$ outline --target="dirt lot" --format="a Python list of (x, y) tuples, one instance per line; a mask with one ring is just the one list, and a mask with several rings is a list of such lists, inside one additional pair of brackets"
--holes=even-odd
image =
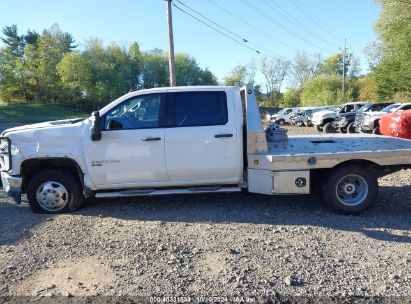
[[(365, 214), (358, 216), (343, 216), (332, 212), (325, 207), (319, 198), (314, 196), (304, 197), (288, 196), (270, 197), (248, 194), (203, 195), (138, 198), (123, 200), (96, 200), (73, 214), (52, 216), (33, 214), (24, 202), (21, 206), (14, 205), (1, 191), (0, 196), (0, 300), (13, 300), (14, 295), (32, 296), (36, 300), (44, 300), (43, 296), (84, 296), (103, 295), (144, 297), (136, 299), (148, 301), (150, 296), (191, 296), (191, 300), (225, 300), (224, 296), (239, 295), (248, 296), (252, 299), (287, 299), (291, 297), (324, 297), (331, 298), (386, 296), (389, 300), (411, 301), (411, 172), (403, 171), (381, 179), (378, 203)], [(317, 133), (311, 128), (291, 128), (290, 133)], [(198, 296), (223, 298), (198, 298)]]

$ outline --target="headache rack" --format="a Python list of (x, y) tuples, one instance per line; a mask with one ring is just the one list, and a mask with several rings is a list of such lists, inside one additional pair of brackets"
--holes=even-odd
[(3, 172), (9, 171), (12, 169), (11, 150), (11, 142), (9, 138), (5, 137), (0, 137), (0, 171)]

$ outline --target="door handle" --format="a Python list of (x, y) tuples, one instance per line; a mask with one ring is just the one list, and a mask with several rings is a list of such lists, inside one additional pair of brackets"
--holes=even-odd
[(161, 139), (161, 137), (144, 137), (143, 136), (142, 141), (160, 141)]
[(233, 134), (217, 134), (216, 133), (215, 138), (229, 138), (233, 137)]

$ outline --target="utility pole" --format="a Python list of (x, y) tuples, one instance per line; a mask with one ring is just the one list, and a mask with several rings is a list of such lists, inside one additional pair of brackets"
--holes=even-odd
[(169, 46), (169, 62), (170, 82), (170, 86), (172, 87), (176, 86), (175, 68), (174, 55), (174, 43), (173, 36), (172, 17), (171, 0), (166, 0), (167, 19), (168, 25)]
[(345, 68), (346, 54), (346, 37), (344, 40), (343, 58), (343, 77), (342, 90), (343, 100), (345, 100), (345, 90), (346, 74)]

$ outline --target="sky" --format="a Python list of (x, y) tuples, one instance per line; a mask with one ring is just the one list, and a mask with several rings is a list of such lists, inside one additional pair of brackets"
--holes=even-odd
[[(236, 65), (254, 61), (258, 64), (263, 56), (281, 56), (291, 59), (298, 53), (320, 54), (324, 57), (337, 53), (343, 48), (345, 37), (347, 41), (347, 48), (361, 59), (362, 73), (366, 72), (367, 63), (363, 52), (369, 42), (376, 39), (374, 26), (381, 9), (371, 0), (173, 0), (174, 4), (193, 15), (199, 17), (190, 8), (208, 18), (207, 23), (226, 33), (236, 40), (245, 39), (249, 42), (240, 44), (199, 22), (173, 6), (173, 17), (175, 52), (184, 52), (196, 58), (201, 67), (210, 69), (221, 80)], [(41, 31), (57, 23), (63, 31), (71, 33), (78, 44), (83, 45), (87, 39), (94, 37), (100, 38), (107, 44), (113, 41), (125, 45), (137, 40), (141, 50), (146, 51), (155, 48), (167, 50), (168, 42), (166, 11), (166, 2), (162, 0), (40, 0), (33, 1), (21, 0), (0, 0), (0, 27), (16, 24), (21, 34), (29, 30)], [(257, 77), (258, 82), (264, 81), (260, 73)]]

